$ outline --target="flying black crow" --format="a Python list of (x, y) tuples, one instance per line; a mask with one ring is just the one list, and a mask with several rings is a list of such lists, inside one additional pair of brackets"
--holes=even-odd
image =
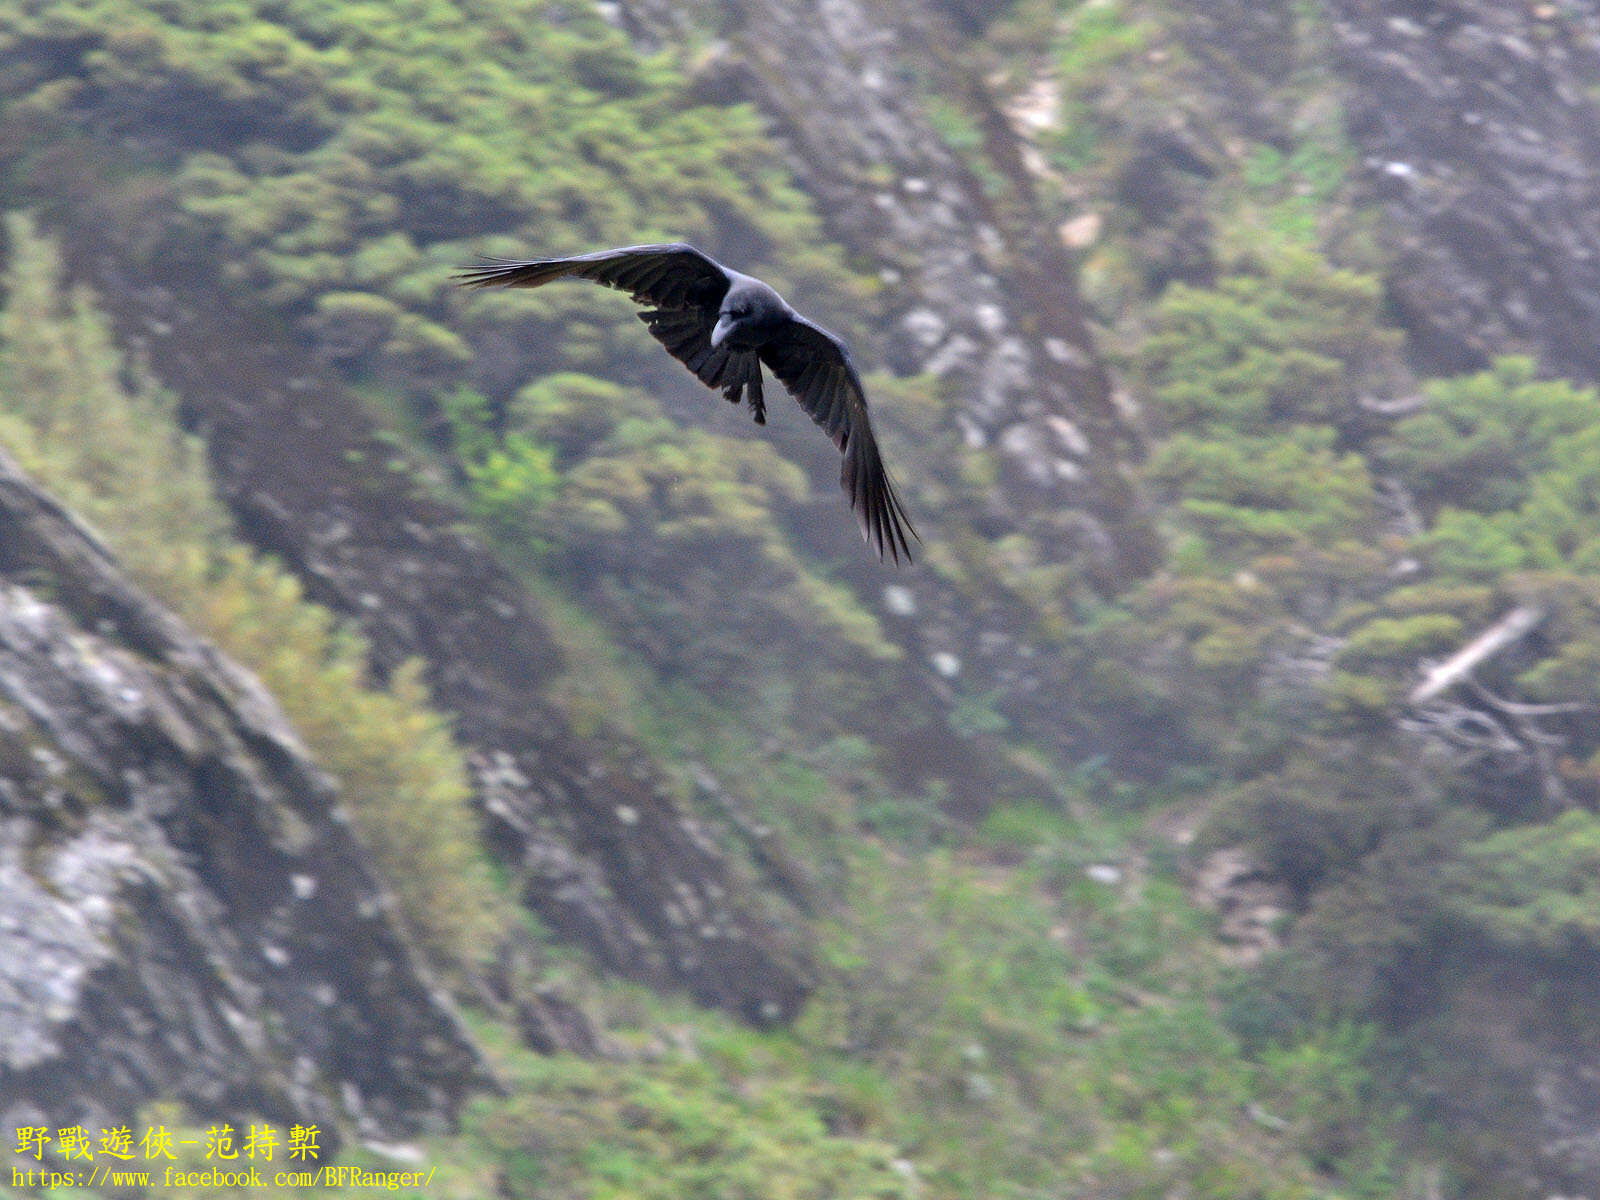
[(709, 387), (720, 389), (731, 403), (746, 397), (757, 424), (765, 424), (761, 364), (765, 364), (843, 453), (841, 483), (867, 542), (884, 558), (912, 561), (906, 534), (916, 537), (885, 469), (871, 429), (863, 386), (843, 341), (797, 314), (767, 283), (724, 267), (689, 244), (673, 243), (623, 247), (566, 258), (491, 263), (465, 270), (457, 277), (464, 286), (534, 287), (573, 275), (622, 290), (646, 309), (638, 315), (656, 339)]

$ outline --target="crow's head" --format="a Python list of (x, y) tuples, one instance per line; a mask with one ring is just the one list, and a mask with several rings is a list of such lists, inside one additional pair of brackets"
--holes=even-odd
[(746, 350), (757, 349), (768, 340), (791, 314), (791, 310), (775, 291), (754, 279), (740, 278), (730, 287), (722, 302), (709, 340), (712, 347), (717, 348), (725, 342), (734, 349)]
[(713, 348), (719, 347), (731, 337), (736, 348), (746, 339), (741, 335), (745, 333), (750, 317), (748, 310), (731, 308), (725, 306), (719, 311), (716, 323), (710, 335), (710, 343)]

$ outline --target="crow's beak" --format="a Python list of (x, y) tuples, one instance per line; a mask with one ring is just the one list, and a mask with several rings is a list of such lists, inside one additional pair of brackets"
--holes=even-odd
[(720, 314), (709, 338), (710, 345), (713, 349), (718, 348), (731, 332), (735, 323), (732, 317), (727, 314)]

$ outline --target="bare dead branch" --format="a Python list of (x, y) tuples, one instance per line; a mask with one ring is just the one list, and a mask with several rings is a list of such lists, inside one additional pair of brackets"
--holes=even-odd
[(1535, 704), (1508, 700), (1493, 693), (1478, 680), (1473, 678), (1467, 681), (1477, 695), (1497, 710), (1512, 716), (1528, 718), (1600, 712), (1600, 705), (1582, 702)]
[(1474, 758), (1486, 755), (1523, 759), (1528, 755), (1528, 747), (1511, 734), (1496, 716), (1463, 704), (1446, 701), (1433, 701), (1417, 707), (1411, 715), (1398, 721), (1401, 729), (1441, 739)]
[(1410, 692), (1409, 701), (1413, 706), (1425, 704), (1467, 679), (1475, 668), (1504, 649), (1527, 635), (1541, 623), (1547, 614), (1545, 608), (1534, 605), (1519, 605), (1447, 659), (1429, 668), (1421, 682)]
[(1357, 404), (1362, 410), (1386, 417), (1397, 417), (1409, 415), (1422, 410), (1426, 405), (1426, 397), (1419, 393), (1414, 393), (1410, 395), (1386, 399), (1364, 394), (1357, 398)]

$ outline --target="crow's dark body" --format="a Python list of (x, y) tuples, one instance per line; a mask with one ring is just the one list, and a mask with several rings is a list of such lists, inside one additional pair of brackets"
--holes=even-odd
[(581, 277), (624, 291), (645, 308), (639, 315), (653, 336), (701, 380), (735, 403), (746, 399), (758, 425), (766, 422), (761, 368), (765, 364), (843, 453), (841, 482), (866, 539), (881, 557), (910, 561), (908, 535), (915, 536), (883, 464), (870, 426), (864, 389), (842, 341), (794, 312), (778, 293), (760, 280), (726, 268), (686, 243), (621, 247), (570, 258), (494, 263), (462, 272), (461, 281), (468, 286), (536, 287), (563, 277)]

